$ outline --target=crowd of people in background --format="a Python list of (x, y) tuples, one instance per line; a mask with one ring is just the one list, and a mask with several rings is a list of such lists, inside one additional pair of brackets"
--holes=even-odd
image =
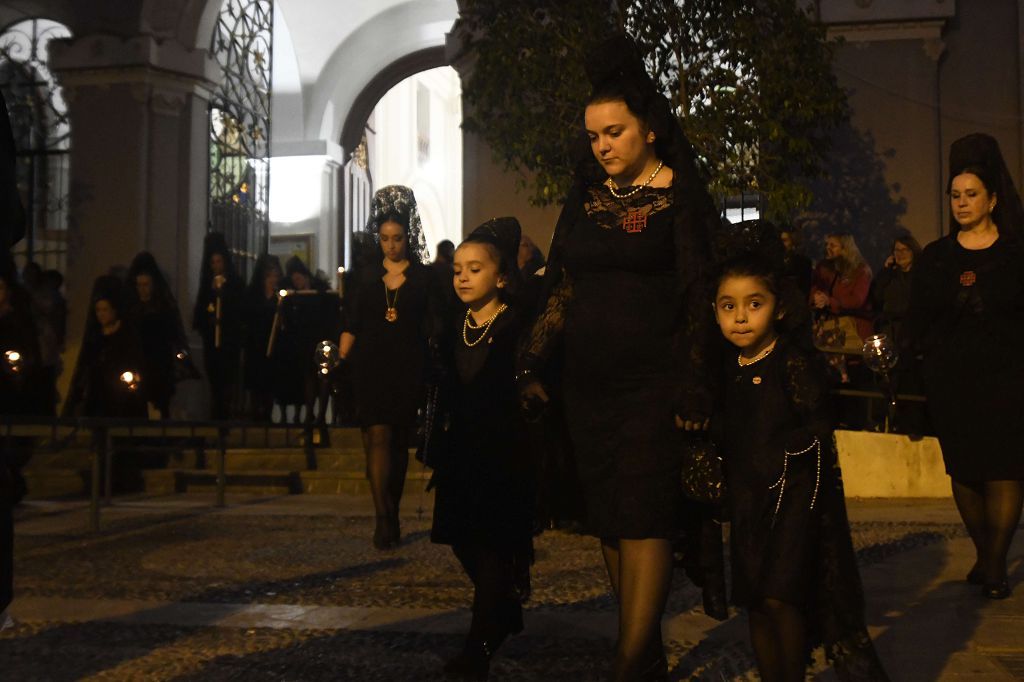
[[(202, 270), (190, 325), (201, 346), (201, 369), (194, 363), (189, 334), (169, 283), (153, 254), (141, 251), (126, 268), (115, 267), (94, 282), (81, 348), (66, 398), (62, 401), (56, 386), (64, 368), (68, 311), (61, 273), (29, 261), (17, 278), (9, 275), (12, 300), (21, 299), (34, 329), (35, 343), (22, 357), (33, 370), (33, 380), (25, 382), (24, 414), (53, 415), (62, 402), (64, 415), (172, 418), (171, 406), (178, 382), (203, 378), (209, 384), (209, 413), (211, 419), (299, 422), (302, 418), (350, 424), (354, 418), (352, 379), (348, 370), (331, 370), (328, 400), (320, 400), (315, 345), (322, 340), (339, 341), (347, 310), (356, 310), (354, 297), (366, 264), (360, 261), (345, 277), (342, 293), (333, 289), (322, 272), (313, 273), (302, 259), (293, 255), (283, 266), (278, 256), (264, 253), (255, 262), (249, 282), (242, 281), (223, 235), (212, 233), (206, 238)], [(833, 381), (870, 389), (873, 377), (856, 360), (865, 341), (874, 334), (885, 334), (898, 347), (909, 308), (912, 270), (922, 248), (909, 232), (897, 236), (886, 259), (874, 269), (866, 263), (852, 233), (827, 234), (823, 257), (815, 264), (800, 248), (798, 230), (783, 227), (779, 233), (786, 250), (786, 270), (796, 281), (814, 315), (817, 344), (832, 353)], [(528, 235), (522, 234), (516, 260), (527, 290), (538, 295), (545, 264), (544, 255)], [(427, 270), (440, 286), (452, 280), (453, 242), (441, 241)], [(899, 374), (905, 393), (920, 389), (916, 373), (908, 369)], [(282, 304), (281, 291), (304, 293)], [(134, 381), (121, 381), (128, 370), (135, 375)]]

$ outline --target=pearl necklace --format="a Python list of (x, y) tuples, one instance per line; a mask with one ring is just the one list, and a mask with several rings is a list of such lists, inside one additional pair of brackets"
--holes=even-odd
[(737, 362), (740, 367), (748, 366), (756, 363), (768, 356), (774, 349), (776, 345), (777, 339), (776, 339), (771, 342), (772, 343), (754, 357), (745, 361), (745, 360), (741, 353), (738, 355)]
[(605, 183), (612, 195), (618, 199), (625, 199), (630, 197), (649, 185), (655, 178), (664, 166), (664, 162), (660, 160), (658, 165), (648, 178), (641, 184), (626, 192), (620, 194), (616, 184), (610, 176)]
[[(474, 324), (471, 317), (471, 311), (467, 310), (462, 333), (464, 343), (468, 347), (473, 347), (480, 343), (487, 335), (491, 326), (500, 314), (504, 312), (508, 306), (503, 303), (497, 309), (486, 321), (478, 325)], [(475, 330), (484, 329), (480, 336), (474, 341), (470, 342), (468, 338), (468, 330)]]

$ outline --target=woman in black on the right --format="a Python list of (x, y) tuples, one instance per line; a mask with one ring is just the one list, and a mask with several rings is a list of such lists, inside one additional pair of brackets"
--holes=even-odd
[(1024, 210), (995, 139), (977, 132), (955, 141), (951, 147), (948, 191), (952, 217), (950, 234), (929, 244), (915, 265), (908, 330), (914, 349), (923, 354), (923, 370), (928, 407), (952, 484), (953, 496), (976, 549), (977, 561), (965, 579), (982, 587), (983, 596), (1002, 600), (1011, 594), (1007, 581), (1007, 554), (1021, 514), (1024, 473), (1024, 458), (1020, 450), (1024, 437), (1024, 404), (1019, 397), (1024, 381), (1024, 359), (1018, 349), (1024, 332)]

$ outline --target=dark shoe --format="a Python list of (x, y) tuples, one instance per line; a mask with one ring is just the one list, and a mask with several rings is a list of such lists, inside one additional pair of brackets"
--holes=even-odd
[(707, 574), (702, 592), (703, 609), (708, 616), (720, 621), (726, 621), (729, 617), (725, 582), (724, 576)]
[(668, 663), (665, 655), (663, 651), (652, 663), (648, 668), (643, 671), (638, 679), (642, 682), (669, 682)]
[(985, 598), (993, 600), (1003, 600), (1009, 597), (1011, 593), (1007, 580), (1005, 579), (996, 583), (986, 583), (982, 588), (982, 594)]
[(983, 574), (976, 564), (968, 573), (965, 579), (969, 584), (974, 585), (981, 586), (985, 584), (985, 582)]
[(493, 652), (486, 641), (467, 641), (462, 652), (444, 665), (443, 672), (461, 679), (476, 680), (487, 680), (489, 676), (489, 664)]

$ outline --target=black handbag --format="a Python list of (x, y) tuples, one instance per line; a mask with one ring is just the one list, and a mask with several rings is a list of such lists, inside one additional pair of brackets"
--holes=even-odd
[(709, 504), (718, 504), (724, 501), (726, 494), (726, 487), (721, 458), (713, 441), (705, 436), (684, 437), (681, 479), (681, 486), (684, 496), (693, 501)]

